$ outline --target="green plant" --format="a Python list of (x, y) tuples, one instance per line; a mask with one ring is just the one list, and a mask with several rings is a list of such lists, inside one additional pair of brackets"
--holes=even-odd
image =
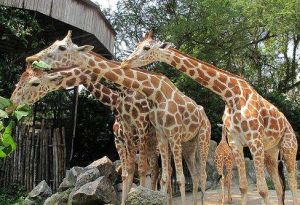
[(12, 131), (15, 123), (21, 121), (22, 119), (30, 114), (30, 109), (28, 105), (20, 105), (16, 107), (9, 99), (2, 97), (0, 97), (0, 158), (3, 158), (7, 156), (13, 152), (16, 148), (16, 144), (13, 139), (12, 135)]
[(22, 205), (24, 201), (26, 194), (27, 194), (25, 188), (22, 186), (16, 184), (12, 184), (7, 187), (3, 188), (0, 188), (0, 199), (1, 205)]

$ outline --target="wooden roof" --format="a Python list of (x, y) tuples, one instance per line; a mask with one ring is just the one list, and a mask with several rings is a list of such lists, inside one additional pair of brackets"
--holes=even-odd
[(93, 35), (105, 48), (111, 54), (113, 54), (114, 48), (114, 44), (115, 32), (111, 25), (105, 17), (99, 8), (96, 4), (89, 0), (0, 0), (0, 5), (8, 6), (13, 7), (25, 9), (39, 12), (52, 18), (65, 23), (89, 33)]

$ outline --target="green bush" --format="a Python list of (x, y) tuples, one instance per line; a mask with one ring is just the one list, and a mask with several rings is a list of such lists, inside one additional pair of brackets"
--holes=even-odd
[(24, 187), (21, 186), (16, 184), (12, 184), (5, 188), (0, 187), (0, 199), (1, 205), (22, 205), (27, 194)]

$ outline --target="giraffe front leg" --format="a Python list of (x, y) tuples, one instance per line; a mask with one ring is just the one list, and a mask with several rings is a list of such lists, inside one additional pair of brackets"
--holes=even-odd
[(232, 173), (233, 163), (233, 159), (232, 162), (228, 163), (227, 170), (227, 175), (226, 177), (227, 185), (228, 199), (228, 203), (232, 203), (231, 189), (232, 179)]
[(270, 205), (270, 203), (268, 193), (268, 189), (265, 178), (264, 169), (264, 149), (262, 141), (260, 139), (262, 138), (258, 136), (258, 137), (254, 139), (252, 138), (253, 134), (252, 136), (245, 136), (246, 139), (252, 139), (253, 141), (249, 146), (251, 154), (252, 154), (253, 158), (256, 175), (257, 183), (257, 188), (259, 193), (263, 199), (265, 204), (266, 205)]
[(201, 194), (201, 204), (204, 204), (204, 199), (206, 188), (207, 173), (206, 172), (206, 165), (208, 158), (211, 134), (211, 130), (210, 126), (208, 126), (206, 131), (205, 132), (200, 134), (199, 138), (199, 142), (200, 164), (200, 176)]
[(229, 144), (231, 148), (234, 155), (238, 170), (239, 178), (239, 186), (242, 197), (242, 205), (246, 205), (247, 203), (247, 199), (248, 183), (246, 175), (245, 162), (244, 160), (243, 147), (238, 141), (240, 139), (233, 139), (235, 140), (230, 140)]
[(127, 193), (127, 183), (128, 173), (127, 171), (128, 169), (126, 161), (126, 150), (124, 145), (120, 139), (116, 136), (115, 142), (116, 148), (120, 158), (122, 170), (122, 191), (121, 204), (124, 205), (125, 205), (125, 202), (126, 198), (125, 193)]
[(162, 167), (161, 180), (160, 184), (161, 186), (161, 190), (162, 192), (167, 194), (167, 188), (169, 181), (168, 172), (169, 150), (168, 142), (166, 139), (162, 138), (161, 138), (158, 145), (160, 151)]
[[(174, 139), (170, 140), (170, 144), (174, 160), (175, 164), (175, 166), (177, 182), (179, 186), (181, 195), (181, 199), (182, 205), (185, 205), (186, 203), (185, 190), (185, 177), (183, 172), (182, 159), (182, 146), (181, 142), (177, 141), (172, 141), (177, 138), (175, 136)], [(179, 137), (178, 139), (180, 139)]]
[(217, 171), (219, 175), (220, 176), (221, 176), (220, 180), (221, 190), (221, 204), (223, 205), (224, 203), (224, 175), (223, 171), (224, 165), (223, 153), (220, 152), (220, 147), (217, 147), (215, 153), (215, 163)]
[(139, 158), (140, 156), (138, 167), (140, 182), (140, 186), (141, 186), (145, 187), (145, 183), (147, 167), (147, 158), (146, 154), (147, 148), (147, 141), (148, 136), (146, 134), (142, 133), (139, 134), (140, 138), (139, 153)]
[(149, 159), (149, 165), (151, 172), (151, 189), (156, 191), (157, 189), (157, 185), (159, 173), (158, 159), (158, 155), (157, 157), (156, 153), (152, 153)]

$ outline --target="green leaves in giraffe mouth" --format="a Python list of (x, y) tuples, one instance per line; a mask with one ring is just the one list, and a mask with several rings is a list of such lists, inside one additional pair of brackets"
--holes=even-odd
[(10, 100), (0, 96), (0, 158), (6, 157), (14, 151), (16, 150), (16, 144), (13, 139), (12, 134), (13, 127), (16, 122), (18, 122), (23, 119), (31, 113), (30, 111), (30, 107), (27, 105), (23, 105), (15, 106)]
[(51, 66), (45, 62), (43, 61), (34, 61), (32, 64), (32, 68), (34, 69), (38, 69), (46, 71), (50, 71), (51, 70)]

